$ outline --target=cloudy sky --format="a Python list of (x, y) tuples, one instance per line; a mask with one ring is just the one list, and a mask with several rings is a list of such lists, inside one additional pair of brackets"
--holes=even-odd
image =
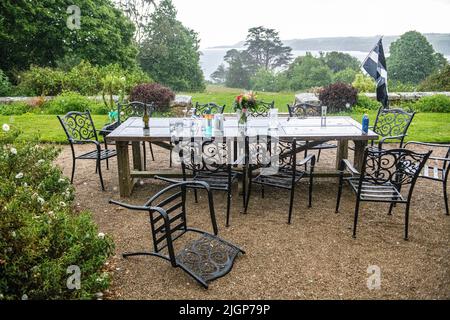
[(262, 25), (266, 27), (274, 28), (279, 31), (282, 39), (306, 38), (336, 36), (355, 36), (396, 35), (411, 30), (415, 30), (425, 33), (450, 33), (449, 15), (450, 11), (450, 0), (173, 0), (178, 12), (178, 18), (187, 26), (198, 32), (200, 36), (202, 48), (221, 45), (229, 45), (245, 39), (247, 31), (250, 27)]

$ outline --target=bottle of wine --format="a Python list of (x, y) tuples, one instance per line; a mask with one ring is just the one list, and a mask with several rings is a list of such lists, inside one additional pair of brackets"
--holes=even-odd
[(149, 129), (149, 116), (147, 110), (147, 108), (145, 108), (144, 111), (143, 119), (144, 125), (144, 129)]

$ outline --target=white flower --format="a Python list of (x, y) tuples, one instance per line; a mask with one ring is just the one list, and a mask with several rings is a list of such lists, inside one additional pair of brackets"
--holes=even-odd
[(23, 187), (28, 187), (28, 185), (25, 181), (23, 184)]
[(21, 299), (24, 300), (28, 300), (28, 296), (25, 294), (24, 294)]
[(38, 159), (37, 165), (40, 165), (44, 163), (46, 161), (44, 159), (40, 159), (39, 161)]
[(45, 201), (42, 197), (38, 197), (37, 200), (42, 206), (45, 202)]
[(61, 207), (66, 207), (66, 203), (62, 201), (59, 203)]
[(19, 172), (15, 177), (16, 179), (20, 179), (24, 177), (22, 176), (24, 176), (22, 172)]
[(345, 103), (347, 104), (345, 105), (348, 110), (350, 108), (350, 104), (349, 103)]
[(2, 294), (0, 294), (0, 300), (4, 299), (4, 295)]
[(105, 238), (105, 234), (101, 232), (99, 233), (98, 234), (98, 238), (103, 239)]
[(16, 233), (17, 232), (13, 231), (12, 230), (11, 235), (14, 239), (16, 237)]
[(17, 155), (17, 149), (13, 147), (11, 147), (10, 151), (13, 155)]
[(2, 127), (3, 131), (8, 132), (10, 130), (10, 126), (9, 125), (5, 123)]
[(66, 180), (63, 178), (61, 178), (57, 181), (60, 183), (64, 183)]
[(50, 217), (55, 217), (55, 215), (53, 211), (49, 211), (48, 214)]

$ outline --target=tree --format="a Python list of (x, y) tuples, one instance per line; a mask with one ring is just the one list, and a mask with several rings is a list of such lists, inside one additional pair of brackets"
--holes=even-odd
[(245, 51), (252, 59), (257, 67), (256, 69), (263, 68), (267, 70), (281, 67), (289, 63), (292, 59), (291, 48), (283, 45), (282, 41), (280, 40), (278, 32), (273, 29), (265, 28), (261, 26), (259, 27), (249, 28), (245, 44), (247, 47)]
[(335, 73), (342, 71), (346, 69), (350, 69), (356, 71), (360, 69), (360, 63), (358, 59), (348, 54), (340, 52), (333, 51), (333, 52), (324, 53), (326, 54), (321, 53), (320, 59)]
[(388, 63), (388, 70), (390, 78), (407, 84), (417, 84), (424, 80), (428, 76), (442, 67), (442, 55), (436, 54), (432, 46), (423, 35), (415, 31), (409, 31), (401, 36), (401, 37), (390, 45), (390, 56), (387, 61)]
[(222, 64), (224, 63), (220, 64), (216, 71), (213, 72), (210, 76), (213, 81), (218, 84), (222, 84), (225, 83), (226, 75), (227, 75), (227, 71), (224, 64)]
[(151, 14), (156, 6), (155, 0), (115, 0), (116, 6), (121, 9), (124, 13), (133, 23), (135, 27), (134, 39), (138, 44), (142, 43), (144, 36), (145, 32), (145, 26), (149, 23)]
[(441, 70), (433, 74), (428, 77), (421, 83), (419, 87), (419, 91), (450, 91), (450, 65), (447, 65)]
[(250, 81), (251, 73), (248, 66), (249, 59), (248, 55), (244, 52), (240, 52), (235, 49), (228, 50), (224, 58), (225, 62), (229, 65), (226, 74), (225, 84), (227, 87), (238, 88), (244, 88), (248, 89), (250, 86)]
[(353, 69), (349, 68), (346, 68), (346, 69), (339, 71), (333, 74), (333, 82), (342, 82), (347, 84), (351, 84), (355, 79), (357, 73), (358, 72)]
[(290, 75), (291, 79), (290, 84), (292, 90), (301, 90), (319, 86), (323, 86), (328, 85), (332, 83), (332, 72), (330, 68), (326, 65), (319, 59), (312, 56), (311, 53), (307, 53), (305, 56), (297, 60), (295, 64), (290, 71)]
[(140, 49), (139, 60), (142, 68), (151, 75), (154, 80), (179, 91), (202, 91), (205, 87), (203, 73), (200, 67), (199, 41), (197, 33), (192, 30), (185, 27), (181, 22), (176, 19), (177, 12), (171, 0), (162, 0), (152, 15), (149, 23), (145, 29), (145, 37)]
[(261, 68), (251, 79), (251, 86), (253, 90), (262, 91), (276, 92), (280, 90), (278, 85), (277, 76), (273, 71), (264, 69), (265, 68)]
[(106, 65), (112, 63), (118, 63), (123, 67), (135, 66), (137, 50), (133, 40), (134, 26), (124, 15), (121, 11), (115, 8), (109, 0), (79, 0), (76, 4), (80, 9), (80, 28), (69, 28), (67, 22), (71, 14), (67, 12), (68, 7), (74, 2), (65, 0), (18, 1), (5, 0), (0, 2), (0, 66), (10, 78), (19, 71), (27, 69), (31, 65), (56, 67), (57, 61), (67, 56), (77, 57), (77, 61), (84, 59), (96, 65)]

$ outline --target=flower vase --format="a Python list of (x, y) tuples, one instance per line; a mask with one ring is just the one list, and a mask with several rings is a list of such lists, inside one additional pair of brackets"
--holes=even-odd
[(246, 110), (237, 110), (238, 126), (239, 129), (244, 131), (247, 129), (248, 117), (248, 111)]

